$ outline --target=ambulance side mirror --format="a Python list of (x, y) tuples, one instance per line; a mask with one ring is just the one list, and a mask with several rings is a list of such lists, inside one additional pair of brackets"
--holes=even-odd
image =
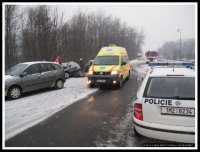
[(121, 65), (123, 65), (121, 66), (126, 65), (126, 62), (122, 62)]

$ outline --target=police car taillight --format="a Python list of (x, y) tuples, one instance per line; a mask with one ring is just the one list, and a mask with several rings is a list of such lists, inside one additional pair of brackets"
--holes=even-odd
[(135, 103), (134, 106), (134, 117), (140, 120), (143, 120), (142, 105), (142, 104), (139, 103)]

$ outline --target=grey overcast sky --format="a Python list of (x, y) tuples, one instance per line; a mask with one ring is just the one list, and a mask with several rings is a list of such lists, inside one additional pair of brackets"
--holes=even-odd
[(197, 33), (197, 3), (42, 3), (47, 5), (49, 4), (59, 8), (59, 10), (64, 12), (64, 16), (66, 20), (71, 18), (72, 14), (79, 9), (83, 10), (87, 13), (96, 12), (99, 10), (103, 11), (107, 15), (112, 15), (113, 17), (120, 18), (122, 22), (125, 22), (129, 27), (133, 27), (139, 30), (143, 30), (145, 37), (145, 43), (142, 49), (144, 53), (148, 50), (156, 50), (160, 47), (166, 42), (171, 41), (180, 41), (180, 34), (177, 30), (179, 27), (181, 30), (181, 39), (194, 38), (196, 37), (195, 33)]

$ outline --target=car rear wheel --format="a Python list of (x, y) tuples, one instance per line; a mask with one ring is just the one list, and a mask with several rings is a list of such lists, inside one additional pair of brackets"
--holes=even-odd
[(14, 86), (10, 88), (8, 92), (8, 98), (11, 99), (16, 99), (20, 97), (22, 93), (22, 92), (21, 88), (17, 86)]
[(79, 75), (80, 77), (84, 76), (84, 74), (80, 69), (79, 71)]
[(59, 79), (58, 79), (55, 84), (55, 88), (58, 89), (59, 89), (63, 88), (64, 84), (63, 80)]
[(68, 72), (66, 72), (65, 75), (65, 79), (68, 79), (70, 76)]

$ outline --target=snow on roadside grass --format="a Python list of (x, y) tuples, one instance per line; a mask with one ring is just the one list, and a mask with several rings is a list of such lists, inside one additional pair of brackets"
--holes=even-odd
[(136, 75), (140, 75), (140, 76), (142, 75), (140, 74), (145, 75), (150, 68), (147, 64), (142, 64), (144, 65), (140, 65), (136, 67), (134, 67), (134, 70), (136, 70), (138, 74)]
[(130, 61), (129, 62), (131, 67), (133, 67), (137, 66), (141, 64), (143, 64), (147, 61), (143, 60), (132, 60)]
[(39, 92), (35, 94), (28, 96), (23, 96), (20, 98), (16, 100), (8, 101), (5, 102), (5, 140), (6, 140), (14, 136), (44, 120), (57, 112), (82, 98), (86, 97), (87, 95), (92, 93), (98, 90), (97, 88), (92, 88), (94, 89), (88, 88), (88, 87), (86, 83), (88, 78), (84, 77), (80, 77), (82, 78), (71, 78), (66, 80), (65, 84), (63, 89), (57, 90), (50, 90), (43, 92)]
[(139, 75), (144, 74), (142, 75), (146, 74), (149, 68), (148, 64), (144, 64), (147, 62), (144, 60), (132, 60), (130, 61), (130, 65), (133, 69), (134, 67), (134, 71), (135, 70), (139, 73), (136, 75)]

